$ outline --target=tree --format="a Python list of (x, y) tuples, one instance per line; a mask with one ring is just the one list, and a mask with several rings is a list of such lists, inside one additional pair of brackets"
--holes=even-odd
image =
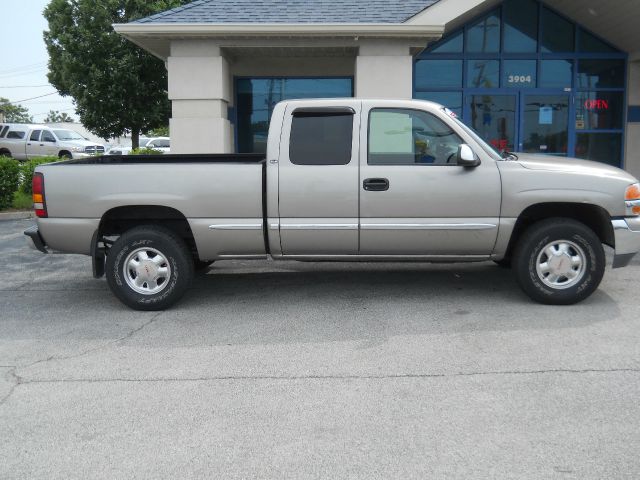
[(43, 35), (49, 55), (49, 80), (62, 96), (71, 96), (76, 106), (76, 111), (85, 127), (102, 138), (117, 137), (130, 131), (134, 148), (139, 147), (139, 133), (169, 124), (170, 106), (167, 94), (167, 75), (164, 63), (115, 33), (111, 25), (115, 23), (124, 23), (188, 3), (187, 0), (52, 0), (43, 12), (50, 30)]
[(168, 137), (169, 135), (169, 127), (166, 125), (147, 131), (149, 132), (146, 132), (147, 136), (152, 137)]
[(11, 123), (33, 123), (33, 119), (28, 113), (28, 109), (19, 104), (11, 104), (9, 100), (5, 98), (0, 97), (0, 110), (4, 114), (4, 118), (6, 122)]
[(65, 112), (61, 112), (52, 110), (50, 110), (47, 116), (44, 121), (44, 123), (71, 123), (75, 120)]

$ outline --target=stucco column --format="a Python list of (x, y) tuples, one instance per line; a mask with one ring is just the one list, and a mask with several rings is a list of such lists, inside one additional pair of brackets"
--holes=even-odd
[(379, 39), (381, 40), (360, 40), (359, 54), (356, 59), (355, 74), (355, 93), (356, 97), (381, 98), (389, 98), (408, 99), (412, 98), (413, 58), (410, 52), (410, 46), (405, 43)]
[(172, 117), (170, 121), (171, 153), (231, 153), (233, 148), (231, 128), (227, 113), (231, 95), (231, 82), (227, 60), (221, 54), (219, 46), (212, 42), (200, 40), (176, 40), (171, 42), (171, 54), (167, 60), (168, 76), (168, 94), (172, 104)]
[[(639, 119), (629, 117), (626, 125), (625, 140), (625, 155), (624, 168), (637, 178), (640, 178), (640, 123)], [(640, 109), (640, 52), (629, 54), (627, 93), (627, 103), (631, 111)]]

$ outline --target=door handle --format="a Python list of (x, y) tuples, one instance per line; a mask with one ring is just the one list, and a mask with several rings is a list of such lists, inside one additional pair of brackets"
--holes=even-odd
[(389, 180), (385, 178), (368, 178), (363, 181), (363, 186), (364, 190), (369, 191), (387, 191), (389, 188)]
[(43, 142), (42, 144), (41, 142), (40, 146), (44, 146)]

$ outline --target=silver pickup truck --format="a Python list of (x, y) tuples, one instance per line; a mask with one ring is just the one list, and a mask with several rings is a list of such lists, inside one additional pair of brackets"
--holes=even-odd
[(145, 311), (168, 308), (184, 294), (196, 270), (220, 259), (289, 259), (311, 261), (407, 261), (452, 262), (494, 261), (513, 268), (517, 282), (532, 299), (546, 304), (571, 304), (585, 299), (598, 287), (605, 269), (604, 244), (615, 249), (613, 267), (626, 266), (640, 247), (640, 187), (637, 180), (623, 170), (594, 162), (546, 156), (499, 154), (440, 104), (411, 100), (334, 99), (286, 101), (276, 105), (270, 125), (266, 155), (168, 155), (145, 157), (116, 156), (67, 161), (38, 167), (34, 179), (34, 203), (38, 224), (24, 233), (38, 250), (91, 255), (96, 279), (105, 274), (112, 292), (127, 306)]

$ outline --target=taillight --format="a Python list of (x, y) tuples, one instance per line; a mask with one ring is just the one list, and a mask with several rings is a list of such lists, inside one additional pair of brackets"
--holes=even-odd
[(44, 177), (42, 173), (35, 172), (33, 176), (32, 183), (33, 201), (35, 213), (37, 217), (44, 218), (48, 216), (47, 212), (45, 196)]

